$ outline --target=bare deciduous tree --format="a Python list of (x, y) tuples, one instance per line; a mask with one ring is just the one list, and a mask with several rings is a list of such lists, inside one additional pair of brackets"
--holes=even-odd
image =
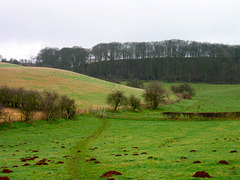
[(123, 91), (120, 91), (118, 90), (108, 95), (106, 99), (107, 103), (114, 108), (114, 112), (116, 112), (116, 111), (120, 106), (124, 106), (127, 105), (127, 97), (125, 96)]
[(148, 103), (152, 109), (157, 109), (157, 107), (158, 107), (160, 103), (164, 103), (165, 101), (165, 99), (167, 95), (165, 90), (162, 85), (163, 84), (161, 84), (157, 82), (152, 82), (152, 83), (145, 87), (145, 94), (144, 92), (143, 96), (145, 100), (147, 104)]

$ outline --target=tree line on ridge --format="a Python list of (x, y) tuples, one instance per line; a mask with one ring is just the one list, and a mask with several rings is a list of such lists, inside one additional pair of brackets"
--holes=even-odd
[(240, 75), (239, 73), (240, 67), (240, 46), (236, 45), (214, 44), (180, 40), (165, 40), (167, 41), (151, 42), (132, 42), (120, 43), (116, 42), (108, 43), (101, 43), (94, 46), (90, 49), (80, 47), (64, 48), (60, 49), (56, 48), (45, 48), (40, 51), (38, 55), (36, 64), (39, 66), (45, 66), (69, 70), (80, 73), (96, 77), (110, 80), (114, 78), (121, 79), (126, 79), (135, 78), (145, 80), (161, 80), (171, 82), (175, 81), (196, 82), (223, 83), (238, 83)]

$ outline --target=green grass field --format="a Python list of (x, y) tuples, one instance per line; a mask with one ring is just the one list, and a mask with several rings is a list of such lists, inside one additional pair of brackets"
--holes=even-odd
[[(204, 84), (201, 83), (197, 84), (191, 84), (192, 87), (196, 89), (196, 95), (191, 101), (187, 100), (183, 100), (181, 103), (177, 103), (172, 106), (166, 106), (167, 111), (176, 111), (197, 112), (220, 112), (239, 111), (240, 109), (240, 96), (239, 92), (240, 90), (240, 86), (239, 84), (235, 85), (215, 84)], [(164, 87), (170, 91), (170, 87), (173, 85), (177, 85), (180, 83), (164, 83)]]
[[(0, 173), (0, 176), (7, 176), (11, 179), (101, 179), (100, 176), (104, 173), (111, 170), (115, 170), (122, 173), (122, 176), (115, 176), (116, 179), (195, 179), (191, 177), (197, 171), (205, 171), (216, 178), (223, 179), (240, 179), (240, 173), (239, 146), (240, 140), (239, 125), (239, 121), (220, 120), (216, 121), (194, 121), (140, 120), (116, 119), (99, 119), (95, 117), (87, 116), (78, 116), (76, 121), (59, 120), (51, 125), (41, 120), (33, 124), (17, 123), (1, 127), (1, 144), (0, 156), (1, 160), (0, 165), (2, 171), (3, 167), (7, 167), (14, 172), (8, 174)], [(21, 158), (33, 157), (38, 155), (38, 158), (21, 163)], [(37, 165), (35, 164), (46, 157), (48, 165)], [(218, 164), (220, 160), (226, 160), (230, 165)], [(86, 161), (92, 158), (96, 158), (100, 163), (93, 163), (96, 161)], [(237, 149), (238, 153), (231, 153), (229, 152)], [(65, 162), (62, 164), (56, 164), (60, 161)], [(193, 163), (195, 161), (202, 162), (198, 164)], [(22, 166), (27, 163), (31, 165), (28, 166)], [(189, 152), (194, 149), (197, 152)]]
[[(56, 119), (54, 123), (48, 123), (42, 120), (29, 123), (17, 122), (0, 126), (0, 177), (7, 176), (11, 179), (84, 179), (91, 180), (108, 178), (100, 178), (106, 171), (119, 171), (122, 175), (112, 177), (117, 180), (134, 179), (152, 180), (159, 179), (198, 179), (192, 177), (196, 171), (205, 171), (217, 179), (240, 179), (240, 161), (239, 156), (240, 150), (239, 145), (240, 141), (239, 118), (233, 119), (185, 119), (173, 120), (163, 116), (160, 112), (167, 111), (205, 112), (240, 111), (240, 85), (226, 85), (190, 84), (196, 89), (197, 95), (191, 100), (184, 100), (180, 102), (161, 106), (156, 111), (145, 109), (140, 112), (133, 112), (129, 110), (121, 110), (117, 113), (107, 112), (107, 118), (100, 118), (94, 115), (79, 115), (73, 120)], [(102, 107), (106, 106), (105, 98), (108, 93), (117, 89), (125, 90), (127, 94), (133, 93), (140, 97), (142, 91), (89, 77), (71, 72), (47, 68), (5, 67), (0, 62), (0, 85), (8, 85), (12, 87), (20, 86), (42, 90), (48, 87), (52, 90), (75, 97), (80, 108)], [(177, 83), (164, 83), (164, 87), (169, 91), (171, 86)], [(12, 169), (13, 173), (2, 173), (5, 168)], [(222, 160), (228, 161), (228, 165), (217, 163)], [(198, 160), (202, 163), (192, 163)], [(97, 160), (89, 161), (92, 157)], [(36, 164), (43, 161), (42, 165)], [(238, 152), (229, 153), (234, 150)]]

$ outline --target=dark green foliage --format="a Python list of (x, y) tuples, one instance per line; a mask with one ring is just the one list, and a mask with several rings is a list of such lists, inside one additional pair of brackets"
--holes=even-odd
[(131, 79), (131, 80), (127, 82), (127, 86), (138, 88), (139, 88), (143, 89), (144, 87), (144, 82), (141, 80), (135, 79)]
[(196, 95), (196, 93), (195, 89), (190, 86), (190, 84), (185, 83), (179, 86), (171, 86), (171, 90), (175, 93), (179, 93), (182, 94), (184, 99), (190, 99), (188, 98), (189, 96), (192, 97)]
[(70, 48), (63, 48), (60, 50), (56, 48), (45, 48), (43, 49), (38, 53), (36, 65), (41, 66), (45, 66), (56, 67), (58, 68), (72, 70), (77, 72), (86, 70), (85, 69), (85, 64), (87, 63), (87, 59), (89, 55), (89, 50), (79, 47), (75, 47), (77, 46)]
[(67, 119), (71, 118), (75, 115), (76, 111), (76, 107), (74, 99), (72, 99), (64, 95), (65, 96), (61, 96), (59, 100), (59, 105), (61, 110), (62, 116), (62, 117), (66, 117)]
[(153, 82), (146, 87), (145, 88), (145, 93), (143, 95), (144, 98), (146, 103), (149, 104), (150, 108), (154, 109), (158, 109), (156, 108), (158, 107), (160, 103), (164, 103), (167, 96), (166, 92), (162, 85), (163, 84), (161, 84), (157, 82)]
[(117, 109), (121, 106), (126, 106), (127, 104), (127, 97), (125, 96), (123, 91), (120, 91), (118, 90), (112, 93), (107, 95), (106, 100), (109, 106), (113, 107), (114, 108), (114, 112), (116, 112)]
[(131, 106), (133, 111), (135, 111), (137, 108), (140, 112), (141, 110), (141, 100), (133, 95), (132, 95), (128, 98), (128, 102), (129, 106)]

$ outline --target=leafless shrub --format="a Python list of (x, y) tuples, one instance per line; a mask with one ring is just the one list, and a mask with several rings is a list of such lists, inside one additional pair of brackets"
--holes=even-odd
[(61, 111), (62, 117), (66, 117), (68, 119), (74, 117), (74, 116), (76, 113), (76, 107), (74, 99), (72, 99), (64, 95), (65, 96), (61, 96), (59, 100), (59, 107)]
[(42, 99), (41, 106), (46, 115), (47, 120), (50, 122), (52, 122), (54, 118), (58, 115), (60, 109), (58, 101), (59, 99), (59, 95), (55, 92), (48, 91), (44, 91), (43, 96), (42, 94)]
[(157, 107), (158, 107), (160, 103), (164, 103), (165, 101), (166, 96), (167, 98), (167, 94), (165, 90), (162, 85), (163, 84), (161, 84), (157, 82), (152, 82), (151, 84), (146, 87), (145, 88), (145, 94), (144, 92), (143, 96), (147, 104), (149, 104), (149, 106), (153, 109), (157, 109)]
[(127, 104), (127, 97), (125, 96), (123, 91), (120, 91), (118, 90), (108, 95), (106, 99), (107, 103), (114, 108), (114, 112), (116, 112), (117, 109), (121, 106), (126, 106)]

